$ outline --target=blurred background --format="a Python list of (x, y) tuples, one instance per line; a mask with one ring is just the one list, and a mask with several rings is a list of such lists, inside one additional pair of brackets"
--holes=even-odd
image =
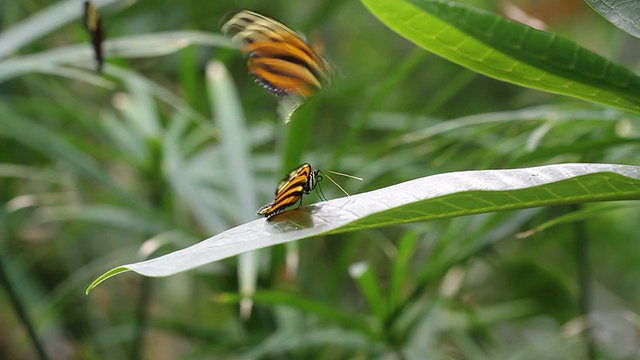
[[(364, 177), (365, 182), (337, 179), (352, 194), (438, 173), (465, 170), (510, 168), (568, 162), (640, 163), (640, 116), (618, 110), (511, 85), (476, 74), (426, 52), (387, 29), (357, 1), (320, 0), (114, 1), (99, 10), (105, 23), (107, 40), (198, 30), (212, 36), (195, 45), (166, 50), (141, 41), (134, 57), (113, 57), (107, 45), (105, 75), (95, 74), (89, 39), (81, 20), (82, 1), (21, 0), (0, 2), (0, 46), (43, 27), (48, 30), (0, 56), (0, 341), (0, 359), (243, 359), (247, 358), (318, 359), (420, 358), (492, 359), (587, 358), (589, 351), (605, 359), (640, 359), (639, 209), (637, 203), (594, 204), (494, 213), (315, 238), (263, 250), (249, 260), (257, 270), (253, 306), (240, 312), (237, 257), (166, 278), (150, 279), (131, 273), (110, 279), (85, 296), (85, 289), (97, 276), (114, 267), (183, 248), (251, 219), (241, 207), (219, 125), (226, 113), (218, 111), (205, 75), (208, 62), (222, 63), (233, 86), (220, 90), (238, 98), (246, 129), (237, 139), (249, 145), (251, 197), (258, 206), (270, 201), (277, 182), (292, 168), (302, 163)], [(249, 77), (242, 54), (218, 39), (221, 19), (231, 11), (246, 8), (268, 15), (323, 43), (327, 58), (338, 71), (334, 82), (301, 108), (287, 127), (276, 115), (277, 101)], [(637, 71), (640, 67), (640, 43), (601, 18), (581, 0), (463, 1), (491, 11), (529, 21)], [(578, 211), (579, 219), (534, 232), (538, 224)], [(70, 56), (78, 51), (76, 66), (40, 66), (56, 56)], [(322, 189), (329, 198), (342, 196), (328, 181)], [(583, 309), (589, 308), (592, 327), (587, 330)], [(48, 11), (68, 20), (58, 25)], [(304, 203), (319, 201), (314, 193)]]

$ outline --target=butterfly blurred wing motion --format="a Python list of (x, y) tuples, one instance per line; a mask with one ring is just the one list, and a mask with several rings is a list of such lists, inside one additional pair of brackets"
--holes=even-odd
[(247, 64), (249, 71), (262, 86), (274, 95), (288, 98), (287, 102), (294, 109), (302, 104), (305, 100), (331, 81), (332, 69), (328, 62), (313, 49), (300, 35), (281, 23), (275, 20), (251, 11), (243, 10), (234, 15), (223, 25), (222, 30), (241, 50), (247, 58)]
[(316, 187), (317, 183), (321, 179), (318, 175), (318, 170), (313, 170), (309, 164), (305, 163), (290, 172), (288, 176), (283, 179), (279, 184), (275, 192), (275, 197), (273, 201), (264, 205), (257, 211), (257, 215), (268, 217), (275, 215), (283, 211), (288, 207), (299, 202), (302, 206), (302, 198), (304, 194), (308, 194)]
[(97, 65), (96, 69), (98, 72), (102, 72), (103, 62), (103, 57), (102, 44), (104, 40), (104, 26), (101, 18), (95, 6), (90, 1), (84, 1), (84, 15), (83, 19), (84, 25), (89, 34), (94, 51)]

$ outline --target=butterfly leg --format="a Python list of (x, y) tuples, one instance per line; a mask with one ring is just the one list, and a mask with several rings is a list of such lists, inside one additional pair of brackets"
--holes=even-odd
[(300, 198), (298, 205), (296, 209), (297, 209), (301, 208), (303, 203), (302, 200), (303, 197), (301, 195)]

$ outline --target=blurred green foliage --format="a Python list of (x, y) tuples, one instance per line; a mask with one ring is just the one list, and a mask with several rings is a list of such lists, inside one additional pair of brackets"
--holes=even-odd
[[(94, 74), (88, 38), (80, 22), (81, 1), (69, 2), (68, 21), (0, 59), (0, 258), (4, 292), (0, 292), (0, 358), (38, 358), (24, 322), (30, 323), (47, 358), (119, 359), (280, 358), (417, 358), (527, 359), (548, 358), (584, 358), (586, 345), (583, 312), (585, 283), (591, 286), (588, 294), (594, 343), (600, 358), (638, 358), (636, 334), (640, 323), (639, 210), (636, 203), (610, 204), (583, 217), (541, 230), (522, 240), (516, 236), (550, 220), (603, 205), (566, 206), (487, 214), (336, 235), (263, 250), (254, 261), (258, 272), (253, 311), (247, 319), (239, 315), (238, 260), (234, 258), (160, 280), (127, 275), (112, 279), (85, 296), (84, 289), (95, 277), (113, 266), (182, 248), (247, 220), (239, 208), (232, 166), (222, 147), (222, 133), (204, 73), (209, 61), (220, 61), (228, 70), (242, 106), (254, 199), (259, 204), (268, 201), (279, 178), (300, 162), (362, 176), (365, 182), (341, 182), (352, 193), (383, 187), (406, 180), (449, 171), (516, 167), (568, 162), (640, 163), (640, 120), (639, 115), (504, 83), (478, 74), (430, 54), (390, 31), (357, 1), (156, 1), (121, 1), (100, 9), (109, 39), (122, 39), (125, 48), (107, 48), (105, 76)], [(192, 46), (161, 40), (157, 44), (128, 42), (135, 36), (162, 32), (201, 31), (218, 35), (220, 18), (239, 6), (264, 13), (308, 34), (317, 30), (322, 36), (330, 62), (340, 71), (334, 84), (299, 110), (288, 128), (276, 117), (276, 101), (248, 77), (242, 54), (219, 43), (215, 36), (200, 38), (189, 32)], [(638, 40), (624, 34), (581, 3), (560, 21), (550, 19), (550, 29), (610, 59), (636, 69), (640, 63)], [(27, 0), (0, 3), (0, 36), (29, 17), (63, 1)], [(80, 56), (72, 65), (47, 63), (48, 52), (62, 47), (64, 56), (74, 55), (72, 45), (80, 45)], [(45, 53), (30, 70), (20, 73), (11, 60)], [(465, 3), (499, 12), (499, 2), (475, 0)], [(136, 50), (136, 57), (108, 55)], [(327, 196), (339, 196), (337, 190), (325, 185)]]

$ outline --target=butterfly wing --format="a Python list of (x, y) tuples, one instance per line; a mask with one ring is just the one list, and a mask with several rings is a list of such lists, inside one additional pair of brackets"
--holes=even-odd
[(250, 11), (244, 10), (235, 15), (223, 25), (222, 31), (229, 36), (247, 57), (247, 64), (250, 72), (262, 86), (274, 95), (281, 96), (300, 97), (300, 103), (330, 81), (332, 71), (329, 63), (311, 48), (300, 35), (278, 21)]
[(288, 176), (283, 179), (279, 184), (275, 193), (275, 197), (273, 201), (263, 206), (257, 211), (257, 215), (266, 216), (268, 217), (279, 213), (283, 211), (288, 207), (296, 203), (301, 200), (303, 195), (309, 193), (308, 185), (312, 170), (311, 166), (306, 163), (291, 171)]

